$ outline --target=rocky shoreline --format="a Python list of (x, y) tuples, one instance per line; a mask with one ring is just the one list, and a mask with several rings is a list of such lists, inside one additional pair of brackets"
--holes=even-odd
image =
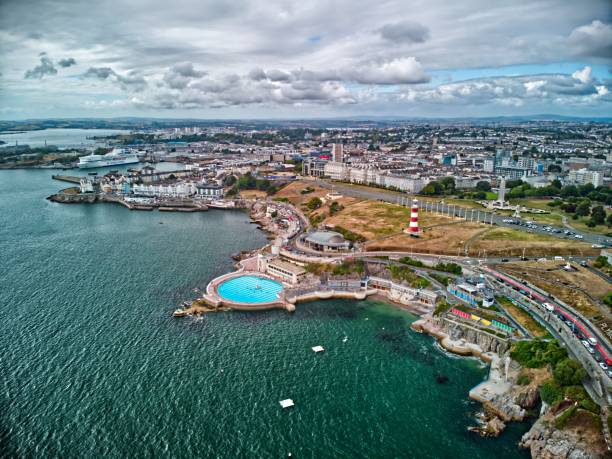
[[(561, 428), (555, 424), (562, 415), (573, 406), (561, 404), (553, 410), (541, 400), (539, 389), (541, 383), (552, 376), (549, 368), (523, 368), (509, 357), (509, 344), (497, 342), (497, 338), (485, 337), (466, 326), (437, 317), (426, 316), (412, 323), (412, 327), (416, 332), (426, 333), (437, 339), (441, 346), (450, 352), (464, 356), (475, 356), (491, 365), (488, 378), (469, 392), (469, 397), (482, 403), (483, 411), (477, 418), (478, 425), (467, 429), (484, 437), (497, 437), (502, 433), (508, 422), (522, 422), (533, 416), (539, 417), (528, 432), (524, 434), (518, 446), (530, 450), (532, 458), (540, 459), (589, 459), (612, 457), (601, 432), (601, 420), (592, 418), (590, 413), (580, 411), (570, 424)], [(532, 414), (538, 406), (542, 406), (538, 414)], [(521, 384), (520, 376), (528, 382)]]

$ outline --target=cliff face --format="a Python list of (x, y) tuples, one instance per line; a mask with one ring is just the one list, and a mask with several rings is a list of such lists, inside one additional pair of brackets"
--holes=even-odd
[(539, 419), (523, 437), (519, 445), (524, 448), (530, 449), (532, 457), (538, 459), (592, 459), (605, 457), (605, 447), (603, 450), (598, 441), (594, 442), (587, 436), (583, 435), (574, 429), (558, 430), (548, 416)]
[(476, 344), (481, 348), (484, 353), (491, 352), (503, 355), (509, 348), (508, 342), (502, 339), (474, 329), (459, 325), (451, 321), (446, 320), (442, 318), (435, 318), (434, 321), (439, 328), (453, 340), (459, 340), (463, 339), (467, 342)]

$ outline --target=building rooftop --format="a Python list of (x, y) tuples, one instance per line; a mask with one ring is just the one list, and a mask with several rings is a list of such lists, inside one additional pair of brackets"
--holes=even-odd
[(323, 245), (334, 246), (346, 245), (348, 243), (340, 233), (332, 231), (313, 231), (307, 235), (305, 239), (310, 242)]
[(284, 270), (296, 275), (303, 275), (306, 271), (301, 267), (297, 266), (293, 264), (279, 259), (274, 259), (267, 264)]

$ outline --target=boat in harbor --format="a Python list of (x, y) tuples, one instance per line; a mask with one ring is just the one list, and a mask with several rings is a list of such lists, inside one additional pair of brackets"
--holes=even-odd
[(139, 159), (136, 153), (134, 153), (127, 149), (123, 148), (115, 148), (110, 152), (103, 155), (96, 155), (92, 153), (89, 155), (80, 157), (78, 165), (79, 168), (94, 168), (138, 163)]

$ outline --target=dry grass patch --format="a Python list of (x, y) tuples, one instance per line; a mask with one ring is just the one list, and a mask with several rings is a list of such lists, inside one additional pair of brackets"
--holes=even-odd
[(534, 233), (507, 228), (495, 228), (473, 241), (471, 248), (471, 252), (476, 252), (486, 250), (488, 255), (511, 256), (520, 256), (525, 248), (525, 255), (530, 256), (571, 255), (595, 255), (597, 251), (587, 243), (561, 239), (556, 237), (542, 234)]
[(424, 231), (422, 235), (417, 238), (411, 237), (406, 234), (400, 234), (384, 239), (373, 241), (367, 244), (367, 250), (383, 250), (412, 251), (426, 253), (447, 254), (452, 255), (463, 254), (465, 242), (483, 230), (483, 225), (475, 223), (463, 223), (442, 225), (433, 227)]
[(267, 194), (265, 191), (257, 190), (241, 190), (239, 195), (243, 198), (248, 199), (262, 198), (266, 198)]
[(580, 312), (589, 317), (601, 315), (609, 317), (608, 309), (599, 305), (594, 299), (603, 297), (610, 290), (610, 286), (602, 279), (583, 268), (573, 272), (567, 272), (562, 269), (563, 263), (556, 262), (542, 263), (529, 262), (522, 264), (512, 263), (504, 266), (503, 270), (511, 274), (524, 279), (559, 298)]
[[(325, 220), (325, 224), (341, 226), (362, 235), (371, 241), (399, 234), (408, 226), (410, 218), (410, 209), (394, 204), (370, 200), (360, 201), (355, 200), (343, 204), (345, 208), (337, 214)], [(451, 218), (422, 212), (419, 216), (421, 226), (424, 227), (451, 222)]]

